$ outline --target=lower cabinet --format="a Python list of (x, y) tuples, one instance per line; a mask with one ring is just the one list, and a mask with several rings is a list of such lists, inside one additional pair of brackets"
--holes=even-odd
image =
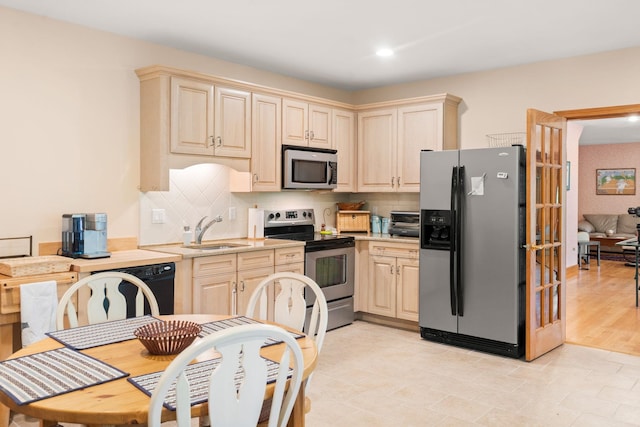
[(274, 272), (274, 250), (266, 250), (262, 251), (251, 251), (234, 254), (228, 254), (193, 258), (193, 313), (211, 313), (216, 314), (243, 315), (246, 310), (246, 305), (251, 294), (259, 282)]
[(368, 267), (367, 312), (374, 314), (418, 322), (419, 297), (419, 265), (417, 244), (409, 244), (378, 242), (370, 242), (369, 247)]
[(251, 295), (261, 281), (275, 272), (290, 271), (304, 274), (304, 245), (266, 250), (248, 251), (239, 253), (198, 257), (193, 259), (193, 313), (204, 313), (236, 315), (244, 315)]

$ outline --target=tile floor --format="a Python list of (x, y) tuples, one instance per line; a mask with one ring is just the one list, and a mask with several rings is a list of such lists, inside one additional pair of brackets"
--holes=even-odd
[[(574, 345), (566, 344), (531, 363), (424, 341), (415, 333), (358, 321), (349, 326), (328, 332), (310, 390), (311, 410), (306, 419), (308, 427), (445, 426), (600, 426), (640, 426), (640, 357)], [(27, 427), (28, 423), (14, 422), (11, 427)]]
[(328, 332), (309, 392), (313, 407), (306, 418), (308, 427), (448, 426), (640, 426), (640, 357), (567, 344), (530, 363), (425, 341), (415, 332), (409, 332), (361, 322)]

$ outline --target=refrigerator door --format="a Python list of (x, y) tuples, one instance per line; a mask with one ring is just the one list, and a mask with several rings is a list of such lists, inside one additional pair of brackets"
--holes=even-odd
[[(450, 252), (445, 250), (427, 249), (420, 248), (420, 253), (419, 326), (427, 328), (456, 333), (458, 328), (456, 315), (451, 313), (450, 268)], [(423, 210), (434, 210), (449, 211), (451, 206), (451, 181), (453, 168), (458, 166), (458, 150), (437, 152), (425, 151), (421, 152), (421, 176), (420, 203), (421, 215)]]
[(517, 343), (519, 320), (519, 284), (525, 278), (520, 273), (519, 255), (522, 251), (520, 215), (524, 205), (524, 197), (520, 197), (520, 162), (521, 147), (460, 150), (460, 164), (466, 167), (466, 213), (463, 219), (462, 252), (464, 285), (464, 314), (458, 318), (458, 333), (471, 336), (509, 343)]

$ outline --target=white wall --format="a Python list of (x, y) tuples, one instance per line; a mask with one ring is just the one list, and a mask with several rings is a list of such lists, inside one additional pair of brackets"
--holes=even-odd
[(351, 97), (350, 93), (226, 62), (16, 11), (0, 6), (0, 145), (1, 149), (0, 190), (3, 206), (0, 222), (0, 237), (34, 236), (35, 254), (39, 242), (60, 241), (61, 214), (75, 212), (104, 212), (108, 214), (109, 238), (138, 236), (141, 218), (139, 210), (139, 82), (134, 70), (148, 65), (159, 64), (203, 72), (349, 102)]

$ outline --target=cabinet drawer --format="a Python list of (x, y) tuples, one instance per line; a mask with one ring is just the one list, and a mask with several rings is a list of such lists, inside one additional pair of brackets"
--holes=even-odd
[(237, 264), (236, 258), (236, 254), (227, 254), (225, 255), (198, 257), (193, 259), (193, 277), (198, 277), (216, 274), (232, 272), (235, 273)]
[(273, 267), (274, 263), (274, 250), (263, 250), (259, 251), (251, 251), (239, 253), (237, 255), (237, 263), (238, 271), (243, 270), (256, 268), (269, 267)]
[(370, 242), (369, 250), (371, 255), (386, 256), (416, 259), (419, 257), (419, 246), (417, 241), (414, 246), (414, 244), (391, 243), (387, 242)]
[(64, 294), (71, 284), (75, 283), (78, 277), (76, 272), (66, 272), (62, 273), (54, 273), (35, 276), (31, 276), (12, 278), (8, 277), (0, 281), (0, 314), (20, 313), (20, 285), (25, 284), (53, 280), (57, 281), (57, 293), (59, 298)]
[(285, 248), (275, 249), (275, 265), (280, 265), (299, 262), (304, 262), (304, 247), (297, 247), (293, 248)]

